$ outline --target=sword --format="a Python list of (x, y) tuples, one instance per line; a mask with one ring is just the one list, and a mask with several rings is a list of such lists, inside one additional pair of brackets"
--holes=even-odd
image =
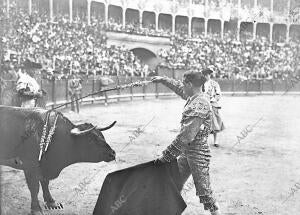
[(153, 82), (151, 81), (137, 81), (129, 84), (119, 85), (118, 85), (114, 87), (102, 90), (92, 93), (88, 94), (73, 101), (67, 102), (51, 109), (52, 110), (54, 110), (60, 108), (64, 106), (72, 103), (81, 99), (94, 95), (104, 92), (106, 92), (116, 90), (123, 90), (123, 89), (136, 87), (145, 86)]

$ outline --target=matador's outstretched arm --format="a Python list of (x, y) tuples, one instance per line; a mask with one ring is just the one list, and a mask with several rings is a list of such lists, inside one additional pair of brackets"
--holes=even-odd
[(157, 76), (152, 79), (152, 81), (157, 83), (161, 83), (173, 91), (183, 99), (186, 100), (188, 99), (188, 96), (184, 93), (183, 88), (183, 83), (181, 81), (166, 77), (161, 77)]

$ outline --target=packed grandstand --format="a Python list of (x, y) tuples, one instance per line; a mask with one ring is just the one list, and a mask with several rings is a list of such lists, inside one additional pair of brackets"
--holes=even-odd
[[(251, 40), (238, 40), (230, 30), (222, 37), (218, 34), (211, 33), (207, 35), (193, 33), (190, 38), (186, 33), (187, 24), (180, 26), (174, 34), (167, 25), (157, 29), (151, 24), (142, 26), (136, 23), (127, 23), (124, 29), (120, 20), (109, 18), (106, 23), (101, 17), (91, 16), (91, 23), (87, 23), (83, 17), (78, 16), (70, 22), (68, 15), (62, 14), (55, 14), (54, 21), (50, 21), (49, 14), (43, 13), (39, 10), (33, 10), (30, 16), (27, 9), (16, 6), (16, 1), (10, 1), (9, 7), (5, 6), (1, 8), (1, 22), (6, 23), (2, 38), (2, 44), (1, 66), (4, 73), (16, 71), (22, 68), (22, 62), (28, 59), (41, 64), (43, 77), (49, 79), (55, 78), (59, 79), (68, 77), (72, 73), (78, 73), (86, 76), (93, 75), (147, 76), (156, 74), (157, 68), (150, 68), (130, 50), (123, 46), (108, 45), (106, 33), (111, 31), (146, 36), (165, 37), (170, 38), (170, 48), (160, 50), (157, 54), (162, 60), (157, 67), (166, 67), (174, 69), (200, 69), (214, 64), (215, 77), (229, 79), (233, 78), (242, 79), (284, 79), (289, 76), (298, 76), (300, 57), (300, 44), (297, 38), (289, 41), (271, 41), (265, 37), (257, 37)], [(9, 17), (6, 16), (9, 9)]]

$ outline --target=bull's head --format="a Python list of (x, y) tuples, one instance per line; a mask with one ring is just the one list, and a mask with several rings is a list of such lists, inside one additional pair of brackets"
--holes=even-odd
[(75, 143), (79, 149), (80, 156), (80, 160), (84, 162), (98, 162), (103, 161), (108, 162), (114, 160), (116, 155), (115, 151), (108, 145), (102, 133), (102, 131), (107, 130), (114, 126), (116, 122), (116, 121), (110, 125), (106, 127), (102, 128), (98, 128), (89, 123), (86, 123), (78, 125), (70, 131), (71, 135), (75, 137)]

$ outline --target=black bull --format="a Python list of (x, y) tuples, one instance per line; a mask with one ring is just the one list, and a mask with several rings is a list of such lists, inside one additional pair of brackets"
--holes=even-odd
[(51, 142), (47, 151), (43, 156), (40, 162), (38, 159), (40, 150), (39, 146), (45, 119), (46, 111), (41, 109), (27, 109), (14, 107), (0, 106), (0, 165), (4, 165), (23, 170), (27, 184), (31, 194), (31, 213), (35, 215), (42, 214), (42, 211), (38, 201), (39, 183), (41, 183), (45, 203), (50, 207), (56, 207), (56, 204), (49, 191), (48, 185), (50, 180), (57, 178), (61, 171), (66, 167), (72, 164), (80, 162), (99, 162), (103, 161), (108, 162), (115, 159), (115, 153), (107, 143), (101, 131), (111, 128), (116, 122), (105, 128), (100, 129), (88, 123), (81, 124), (76, 126), (59, 112), (53, 112), (58, 115), (56, 129)]

